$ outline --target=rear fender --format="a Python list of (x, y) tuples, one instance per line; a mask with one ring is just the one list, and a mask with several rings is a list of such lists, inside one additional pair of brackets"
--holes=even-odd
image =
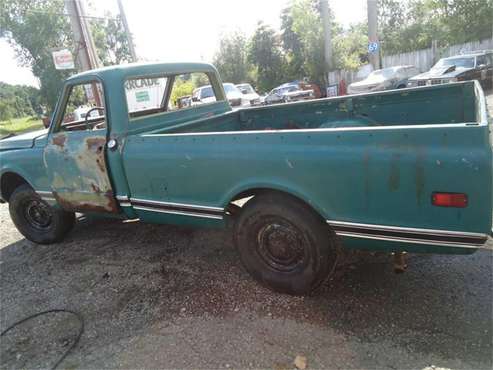
[(248, 194), (256, 194), (263, 191), (267, 191), (271, 190), (286, 193), (300, 199), (316, 211), (324, 220), (330, 218), (331, 211), (330, 209), (320, 208), (318, 203), (316, 203), (310, 195), (300, 187), (293, 183), (278, 179), (271, 178), (269, 179), (254, 179), (240, 183), (235, 186), (222, 197), (221, 202), (221, 206), (224, 208), (234, 200), (242, 198), (242, 195), (249, 196)]

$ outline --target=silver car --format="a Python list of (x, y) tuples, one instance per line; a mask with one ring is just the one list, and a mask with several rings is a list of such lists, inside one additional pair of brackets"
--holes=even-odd
[(363, 80), (358, 82), (352, 83), (348, 86), (348, 93), (351, 94), (367, 93), (367, 92), (387, 90), (402, 88), (407, 86), (408, 79), (419, 74), (418, 70), (415, 66), (409, 65), (407, 66), (399, 66), (386, 68), (373, 71)]

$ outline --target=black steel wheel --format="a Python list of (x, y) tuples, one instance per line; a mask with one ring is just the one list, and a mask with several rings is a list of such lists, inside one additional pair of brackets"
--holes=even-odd
[(336, 262), (337, 256), (336, 240), (329, 228), (322, 218), (303, 202), (291, 196), (278, 193), (270, 193), (256, 196), (244, 206), (235, 224), (234, 238), (242, 261), (248, 272), (258, 281), (276, 291), (297, 295), (306, 294), (318, 287), (327, 276)]
[(60, 241), (68, 233), (75, 223), (75, 214), (50, 205), (39, 197), (39, 196), (29, 185), (20, 185), (12, 194), (9, 200), (9, 210), (12, 220), (19, 231), (28, 239), (36, 243), (43, 244), (48, 244)]

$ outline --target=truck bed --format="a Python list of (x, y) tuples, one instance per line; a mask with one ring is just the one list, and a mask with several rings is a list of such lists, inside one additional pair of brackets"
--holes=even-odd
[[(331, 225), (374, 225), (376, 230), (412, 228), (423, 230), (469, 233), (490, 233), (492, 222), (492, 160), (491, 143), (483, 92), (475, 83), (461, 83), (427, 88), (410, 89), (241, 110), (175, 124), (129, 136), (122, 156), (132, 197), (157, 201), (161, 200), (223, 209), (234, 199), (254, 193), (260, 189), (274, 189), (295, 195), (314, 207)], [(357, 234), (344, 240), (347, 246), (423, 251), (464, 253), (467, 248), (455, 248), (451, 245), (436, 247), (425, 238), (406, 246), (373, 237), (360, 239)], [(454, 192), (467, 194), (469, 201), (466, 208), (435, 207), (431, 200), (433, 192)], [(165, 216), (141, 211), (137, 217), (153, 222), (188, 223), (194, 221), (178, 216)], [(152, 178), (145, 183), (140, 180), (145, 177)]]
[(224, 131), (267, 130), (323, 129), (328, 128), (391, 126), (410, 125), (429, 125), (477, 122), (476, 107), (476, 96), (474, 84), (470, 82), (450, 85), (445, 85), (422, 89), (406, 89), (336, 98), (316, 100), (238, 110), (211, 118), (200, 119), (182, 124), (176, 122), (171, 126), (157, 130), (153, 133), (217, 132)]

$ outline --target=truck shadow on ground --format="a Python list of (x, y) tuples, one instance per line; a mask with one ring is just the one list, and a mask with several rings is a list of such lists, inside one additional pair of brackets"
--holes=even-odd
[[(388, 340), (415, 352), (432, 353), (443, 357), (491, 363), (492, 339), (492, 255), (483, 251), (471, 256), (447, 256), (413, 255), (409, 256), (409, 271), (401, 275), (394, 275), (389, 256), (364, 254), (348, 259), (314, 296), (295, 297), (275, 293), (253, 281), (242, 267), (232, 243), (230, 231), (198, 229), (103, 220), (82, 220), (63, 243), (46, 246), (33, 244), (23, 239), (0, 249), (1, 264), (2, 302), (1, 318), (3, 326), (42, 309), (67, 307), (82, 313), (86, 321), (86, 332), (79, 349), (96, 355), (98, 346), (143, 332), (158, 322), (174, 322), (181, 317), (231, 318), (240, 313), (256, 318), (283, 318), (324, 328), (330, 328), (366, 343)], [(30, 367), (28, 357), (23, 365)], [(4, 357), (8, 366), (9, 357)]]

